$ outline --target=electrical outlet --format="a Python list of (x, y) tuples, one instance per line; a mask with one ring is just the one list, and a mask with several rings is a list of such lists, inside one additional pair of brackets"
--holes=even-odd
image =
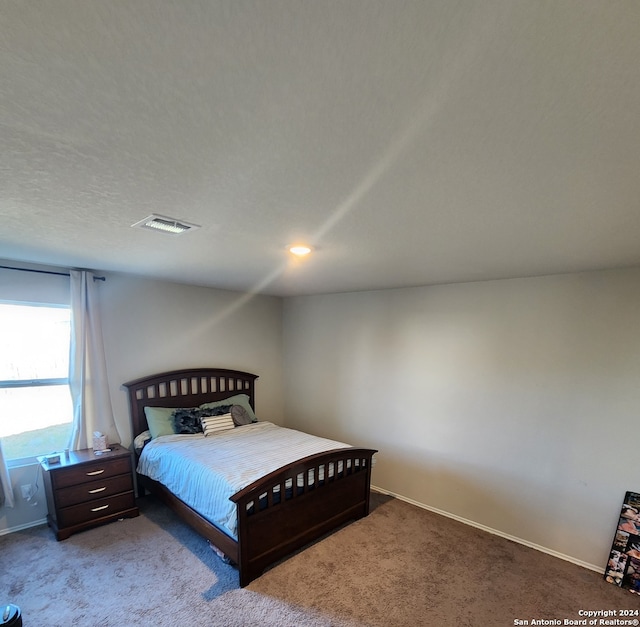
[(21, 485), (21, 493), (22, 497), (26, 500), (30, 500), (32, 497), (32, 486), (31, 484)]

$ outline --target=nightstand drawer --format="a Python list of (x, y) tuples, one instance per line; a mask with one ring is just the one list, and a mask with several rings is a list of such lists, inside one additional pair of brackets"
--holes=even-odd
[(129, 457), (122, 457), (114, 459), (107, 459), (100, 461), (60, 469), (55, 471), (53, 477), (53, 483), (56, 490), (62, 488), (90, 482), (114, 476), (131, 472), (131, 463)]
[(131, 473), (126, 474), (72, 486), (57, 490), (56, 499), (58, 507), (62, 508), (107, 497), (124, 492), (133, 491), (133, 483)]
[(59, 512), (58, 523), (60, 527), (69, 527), (116, 514), (134, 508), (135, 504), (133, 492), (129, 492), (111, 497), (95, 500), (89, 502), (60, 509)]

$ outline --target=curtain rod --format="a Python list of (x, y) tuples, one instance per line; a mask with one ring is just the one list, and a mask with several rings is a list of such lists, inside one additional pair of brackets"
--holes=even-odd
[[(66, 276), (70, 276), (70, 273), (66, 272), (61, 272), (42, 270), (25, 268), (21, 268), (2, 265), (0, 265), (0, 269), (4, 269), (29, 272), (47, 274), (51, 275)], [(107, 279), (103, 276), (94, 276), (93, 278), (94, 282), (96, 280), (104, 281)]]

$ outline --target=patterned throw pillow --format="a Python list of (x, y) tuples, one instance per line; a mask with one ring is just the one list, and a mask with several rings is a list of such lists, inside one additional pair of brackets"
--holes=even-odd
[(173, 412), (171, 419), (174, 433), (179, 434), (189, 434), (202, 433), (203, 429), (200, 420), (200, 410), (197, 408), (184, 409), (180, 408)]
[(205, 437), (224, 431), (232, 429), (235, 427), (231, 413), (225, 413), (227, 414), (212, 416), (205, 416), (201, 418), (202, 426)]
[(223, 405), (212, 407), (202, 407), (198, 408), (199, 414), (201, 418), (211, 416), (218, 416), (230, 413), (232, 405)]

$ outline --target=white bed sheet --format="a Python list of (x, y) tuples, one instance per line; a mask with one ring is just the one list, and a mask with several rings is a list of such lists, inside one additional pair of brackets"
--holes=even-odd
[(339, 448), (350, 448), (350, 445), (278, 426), (269, 422), (257, 422), (206, 437), (202, 434), (161, 436), (148, 443), (143, 450), (137, 468), (138, 472), (161, 483), (188, 505), (237, 540), (237, 524), (236, 505), (229, 497), (254, 481), (283, 466), (306, 456)]

